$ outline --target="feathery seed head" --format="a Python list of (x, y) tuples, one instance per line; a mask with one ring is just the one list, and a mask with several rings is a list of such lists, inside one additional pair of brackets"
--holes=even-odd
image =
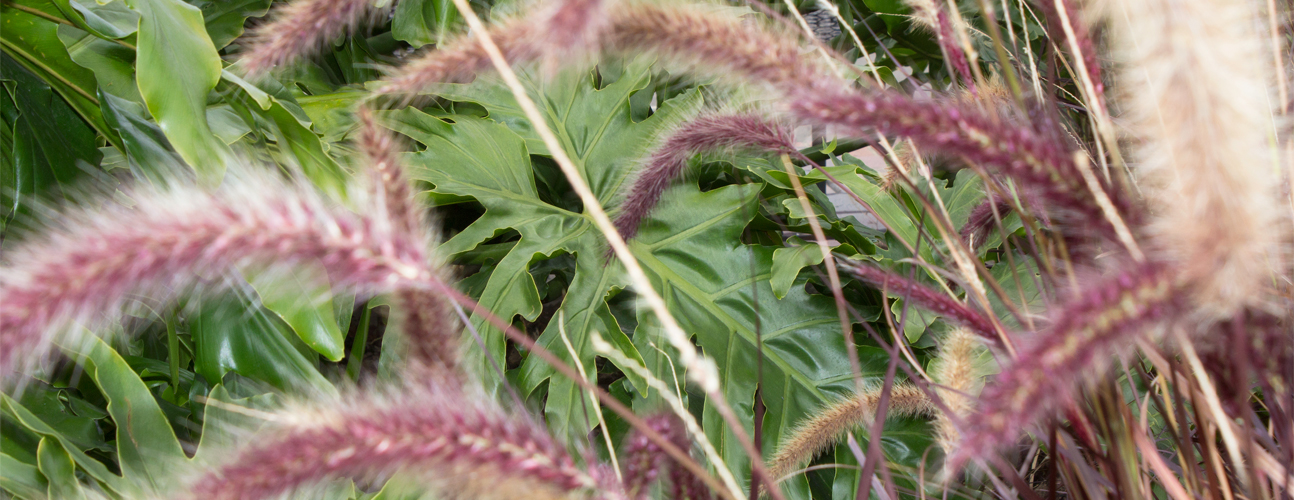
[(1184, 277), (1195, 282), (1196, 312), (1215, 318), (1228, 318), (1246, 306), (1264, 303), (1288, 245), (1284, 237), (1285, 201), (1279, 197), (1279, 172), (1269, 139), (1275, 132), (1270, 120), (1268, 77), (1253, 3), (1224, 0), (1195, 2), (1143, 0), (1131, 2), (1115, 2), (1109, 7), (1116, 23), (1133, 23), (1130, 29), (1114, 30), (1116, 37), (1132, 33), (1122, 46), (1130, 47), (1122, 75), (1125, 88), (1133, 89), (1127, 100), (1136, 117), (1135, 130), (1143, 144), (1137, 168), (1146, 184), (1153, 188), (1157, 215), (1150, 229), (1153, 239), (1179, 263)]
[(260, 75), (270, 70), (290, 64), (313, 53), (349, 31), (378, 18), (379, 11), (373, 7), (374, 0), (295, 0), (276, 9), (273, 21), (260, 26), (253, 35), (254, 43), (244, 51), (242, 64), (249, 75)]
[(429, 474), (420, 476), (442, 491), (471, 497), (500, 494), (502, 488), (534, 498), (561, 498), (578, 491), (592, 491), (605, 481), (576, 465), (565, 449), (545, 432), (544, 427), (527, 419), (510, 415), (499, 408), (483, 402), (486, 398), (470, 398), (463, 393), (428, 383), (412, 386), (396, 397), (361, 396), (307, 413), (307, 418), (284, 418), (283, 423), (265, 431), (265, 437), (242, 451), (237, 457), (195, 482), (191, 492), (204, 498), (243, 500), (270, 497), (331, 478), (376, 476), (411, 467), (427, 470)]
[(279, 177), (249, 173), (244, 181), (228, 175), (226, 186), (211, 194), (191, 187), (174, 186), (164, 192), (139, 192), (128, 194), (134, 204), (131, 208), (105, 204), (96, 210), (74, 210), (62, 215), (63, 228), (10, 250), (0, 271), (0, 331), (0, 368), (7, 369), (19, 356), (39, 347), (47, 337), (77, 322), (89, 326), (106, 315), (116, 314), (131, 293), (163, 298), (194, 283), (197, 276), (216, 274), (240, 268), (255, 268), (317, 261), (330, 271), (336, 286), (353, 286), (375, 291), (388, 289), (402, 281), (419, 278), (428, 265), (424, 246), (392, 232), (389, 224), (332, 207), (307, 186), (286, 185)]
[[(875, 387), (845, 399), (828, 405), (814, 415), (807, 418), (781, 443), (776, 451), (768, 460), (767, 466), (773, 477), (780, 478), (792, 472), (822, 451), (835, 444), (851, 430), (863, 424), (864, 414), (874, 415), (882, 398), (881, 387)], [(897, 383), (892, 386), (888, 399), (888, 416), (910, 416), (933, 415), (936, 409), (928, 396), (921, 389), (907, 383)]]
[(698, 153), (713, 150), (747, 149), (773, 153), (794, 153), (793, 139), (786, 128), (755, 113), (736, 114), (706, 114), (687, 121), (667, 134), (661, 143), (644, 161), (639, 176), (630, 189), (614, 224), (624, 238), (629, 239), (636, 235), (640, 225), (657, 203), (662, 194), (684, 171), (690, 158)]
[(1167, 265), (1150, 261), (1122, 271), (1083, 289), (1076, 299), (1063, 305), (1055, 316), (1055, 321), (1029, 345), (1019, 350), (1018, 356), (982, 393), (975, 411), (961, 432), (963, 438), (949, 464), (959, 465), (967, 459), (982, 459), (1015, 440), (1027, 426), (1034, 425), (1042, 417), (1070, 401), (1078, 386), (1094, 376), (1100, 365), (1117, 353), (1125, 354), (1130, 350), (1134, 339), (1149, 326), (1173, 317), (1184, 309), (1184, 288), (1175, 281), (1175, 274)]
[[(941, 344), (940, 352), (931, 368), (935, 382), (943, 387), (934, 390), (945, 408), (956, 418), (961, 419), (969, 415), (974, 407), (974, 398), (978, 393), (981, 383), (981, 378), (977, 371), (977, 359), (983, 347), (977, 337), (964, 328), (954, 328), (947, 336)], [(936, 422), (938, 441), (945, 453), (951, 455), (960, 439), (959, 429), (947, 412), (936, 410)]]
[(651, 53), (684, 65), (691, 71), (717, 77), (730, 78), (739, 83), (766, 83), (781, 91), (797, 89), (840, 89), (845, 87), (844, 82), (816, 59), (803, 54), (795, 37), (718, 12), (684, 6), (640, 2), (611, 7), (610, 31), (602, 43), (607, 51), (623, 55)]
[[(995, 119), (975, 108), (954, 102), (920, 102), (901, 94), (887, 92), (870, 95), (820, 92), (799, 94), (792, 100), (791, 111), (799, 120), (849, 128), (855, 131), (875, 130), (887, 135), (910, 138), (921, 148), (965, 158), (983, 167), (1016, 179), (1020, 185), (1041, 195), (1045, 203), (1078, 215), (1079, 224), (1109, 235), (1114, 233), (1106, 224), (1102, 209), (1093, 197), (1069, 152), (1061, 142), (1044, 137), (1030, 125), (1017, 124), (1006, 119)], [(1126, 201), (1112, 190), (1108, 195), (1124, 215), (1128, 213)]]
[(950, 320), (968, 328), (975, 334), (996, 343), (1000, 342), (998, 333), (992, 321), (982, 314), (954, 300), (942, 293), (919, 283), (867, 264), (852, 263), (847, 266), (849, 271), (855, 276), (874, 286), (912, 301), (916, 305), (946, 317)]
[[(439, 83), (462, 83), (471, 81), (478, 72), (491, 67), (491, 62), (475, 37), (471, 35), (465, 35), (434, 49), (430, 49), (422, 55), (399, 68), (386, 78), (375, 91), (380, 94), (415, 95)], [(508, 62), (517, 63), (533, 61), (543, 54), (538, 39), (546, 32), (544, 27), (522, 18), (499, 22), (489, 29), (489, 34)]]
[[(708, 487), (688, 470), (676, 462), (644, 434), (634, 431), (626, 440), (622, 457), (624, 465), (624, 489), (632, 500), (645, 499), (652, 483), (666, 475), (668, 480), (667, 488), (675, 494), (668, 495), (669, 498), (693, 499), (712, 499), (712, 494)], [(647, 425), (681, 450), (689, 452), (691, 448), (691, 441), (684, 425), (677, 415), (666, 412), (651, 416), (645, 419)]]

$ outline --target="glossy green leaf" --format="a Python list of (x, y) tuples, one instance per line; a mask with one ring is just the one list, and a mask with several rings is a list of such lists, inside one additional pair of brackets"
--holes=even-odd
[(10, 79), (9, 75), (15, 73), (14, 62), (43, 81), (43, 85), (53, 89), (87, 123), (116, 146), (120, 146), (118, 139), (103, 122), (95, 95), (96, 81), (93, 73), (73, 61), (57, 35), (59, 24), (18, 9), (43, 10), (54, 12), (49, 16), (58, 17), (58, 11), (48, 2), (37, 0), (21, 0), (22, 3), (3, 3), (0, 8), (4, 15), (0, 19), (0, 46), (9, 62), (4, 63), (3, 79)]
[(73, 61), (93, 72), (98, 83), (97, 93), (104, 92), (136, 102), (143, 102), (135, 82), (135, 51), (120, 44), (105, 40), (92, 34), (73, 27), (64, 25), (58, 27), (57, 36), (67, 49)]
[[(763, 397), (768, 409), (763, 441), (775, 444), (802, 418), (852, 386), (847, 356), (832, 299), (795, 288), (778, 300), (770, 285), (775, 248), (740, 245), (740, 233), (758, 211), (758, 185), (728, 187), (702, 193), (687, 181), (669, 190), (629, 246), (681, 323), (722, 367), (724, 393), (745, 426), (752, 417), (757, 380), (755, 314), (762, 329), (764, 354)], [(625, 337), (608, 304), (611, 295), (627, 287), (620, 264), (605, 261), (605, 241), (585, 217), (542, 199), (550, 174), (527, 156), (547, 154), (505, 90), (490, 84), (447, 85), (438, 92), (445, 98), (480, 104), (498, 124), (463, 115), (435, 117), (409, 109), (387, 115), (396, 129), (428, 147), (411, 157), (413, 177), (434, 184), (433, 200), (476, 199), (487, 212), (441, 247), (448, 256), (468, 255), (473, 248), (511, 228), (520, 236), (497, 261), (483, 287), (481, 303), (503, 318), (536, 319), (541, 311), (539, 285), (545, 277), (529, 273), (535, 263), (561, 255), (572, 255), (575, 266), (558, 313), (547, 324), (537, 342), (563, 359), (572, 359), (560, 340), (558, 317), (590, 376), (594, 363), (591, 347), (577, 332), (598, 331), (618, 346)], [(663, 103), (650, 118), (637, 123), (630, 96), (645, 85), (644, 73), (630, 68), (617, 78), (606, 76), (599, 91), (586, 80), (569, 75), (578, 85), (528, 86), (568, 152), (603, 204), (615, 209), (635, 172), (631, 170), (662, 128), (671, 125), (680, 109), (692, 109), (700, 95), (695, 91)], [(518, 377), (527, 393), (547, 382), (546, 403), (547, 420), (572, 436), (580, 436), (590, 428), (580, 391), (534, 357), (526, 357)], [(746, 477), (749, 463), (740, 443), (723, 424), (715, 408), (705, 404), (703, 425), (737, 475)], [(642, 317), (626, 351), (635, 352), (663, 380), (673, 380), (663, 356), (649, 344), (664, 345), (650, 319)], [(888, 357), (878, 349), (858, 348), (868, 379), (883, 374)], [(494, 358), (504, 358), (500, 334), (480, 323)]]
[(146, 111), (142, 105), (105, 93), (100, 93), (100, 99), (106, 123), (121, 134), (125, 147), (128, 164), (137, 179), (145, 179), (157, 185), (165, 185), (168, 179), (178, 175), (177, 169), (184, 168), (184, 162), (172, 149), (161, 129), (144, 115)]
[(315, 264), (262, 273), (250, 280), (265, 308), (278, 316), (287, 323), (304, 343), (334, 363), (344, 357), (344, 335), (335, 319), (331, 290), (326, 270), (323, 265)]
[(108, 401), (107, 409), (117, 426), (117, 456), (124, 477), (139, 485), (146, 485), (153, 491), (166, 491), (175, 484), (174, 471), (188, 462), (167, 418), (146, 385), (119, 354), (97, 337), (87, 334), (83, 340), (61, 344), (66, 353), (78, 360)]
[(221, 49), (244, 33), (244, 28), (246, 20), (251, 17), (264, 17), (268, 11), (272, 0), (191, 0), (187, 2), (201, 9), (208, 35), (217, 49)]
[(420, 47), (427, 44), (441, 44), (450, 35), (454, 35), (453, 28), (463, 21), (451, 0), (409, 0), (398, 3), (393, 19), (392, 32), (395, 39), (407, 42), (414, 47)]
[(313, 352), (299, 341), (291, 329), (278, 318), (255, 302), (233, 293), (203, 301), (197, 314), (191, 321), (191, 334), (195, 344), (195, 371), (213, 384), (220, 383), (229, 371), (285, 391), (296, 390), (312, 391), (324, 394), (333, 394), (337, 391), (317, 370), (315, 360), (304, 356), (303, 350), (315, 357)]
[(778, 299), (784, 298), (792, 286), (797, 275), (805, 267), (822, 263), (824, 256), (817, 245), (792, 238), (794, 246), (775, 249), (773, 258), (772, 275), (770, 282), (772, 291)]
[(82, 407), (73, 405), (65, 390), (57, 389), (41, 384), (35, 384), (24, 390), (19, 401), (23, 406), (75, 445), (76, 449), (86, 451), (97, 449), (104, 451), (111, 451), (105, 441), (105, 437), (100, 430), (100, 421), (107, 415), (94, 411), (78, 411)]
[(237, 407), (268, 411), (275, 409), (273, 395), (269, 394), (245, 398), (236, 398), (230, 394), (223, 385), (217, 384), (209, 393), (207, 397), (211, 403), (205, 407), (202, 433), (194, 458), (195, 463), (209, 463), (227, 456), (230, 449), (239, 445), (245, 433), (254, 431), (265, 422), (247, 414), (236, 411)]
[(0, 476), (0, 489), (26, 500), (37, 500), (47, 498), (48, 482), (35, 466), (21, 461), (7, 454), (0, 453), (0, 471), (4, 471)]
[(0, 394), (0, 412), (12, 419), (14, 423), (31, 432), (44, 438), (52, 438), (58, 440), (65, 451), (69, 453), (80, 469), (93, 479), (102, 487), (120, 496), (137, 490), (137, 487), (121, 476), (111, 472), (99, 461), (76, 449), (75, 445), (55, 429), (51, 427), (6, 394)]
[(227, 101), (249, 126), (261, 132), (267, 139), (278, 146), (280, 157), (276, 159), (281, 163), (301, 170), (317, 187), (339, 198), (345, 195), (349, 175), (328, 153), (328, 146), (311, 129), (311, 120), (285, 88), (276, 82), (267, 80), (256, 86), (227, 71), (222, 76), (231, 88), (225, 90), (230, 92)]
[(83, 181), (86, 173), (99, 164), (100, 154), (95, 142), (95, 133), (67, 103), (35, 76), (20, 67), (11, 58), (3, 57), (0, 66), (4, 71), (4, 78), (10, 81), (4, 87), (14, 106), (12, 127), (12, 170), (3, 177), (7, 184), (0, 186), (0, 200), (4, 207), (1, 216), (8, 221), (18, 215), (30, 213), (31, 204), (40, 200), (53, 201), (73, 194), (74, 186)]
[(94, 0), (51, 0), (51, 2), (64, 17), (81, 29), (99, 38), (108, 40), (115, 39), (123, 39), (136, 32), (139, 24), (139, 14), (129, 9), (123, 1), (111, 1), (101, 4)]
[(52, 498), (73, 500), (86, 497), (85, 493), (75, 474), (76, 465), (73, 459), (57, 440), (48, 437), (41, 440), (37, 451), (39, 472), (48, 480), (48, 497)]
[(137, 85), (148, 109), (178, 154), (196, 171), (203, 182), (214, 184), (222, 178), (230, 151), (213, 133), (206, 119), (206, 106), (208, 95), (220, 78), (222, 62), (206, 31), (202, 14), (198, 9), (179, 0), (128, 0), (128, 5), (141, 15), (137, 49)]

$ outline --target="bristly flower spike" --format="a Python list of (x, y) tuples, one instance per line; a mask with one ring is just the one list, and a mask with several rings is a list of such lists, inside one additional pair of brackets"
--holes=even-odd
[(1122, 74), (1125, 88), (1134, 89), (1125, 106), (1135, 115), (1133, 128), (1143, 146), (1137, 159), (1155, 211), (1149, 231), (1152, 241), (1177, 262), (1185, 279), (1195, 282), (1196, 313), (1215, 319), (1232, 317), (1246, 307), (1265, 306), (1276, 283), (1285, 280), (1284, 254), (1290, 247), (1286, 178), (1289, 167), (1284, 154), (1269, 144), (1279, 133), (1270, 114), (1269, 85), (1256, 8), (1252, 3), (1227, 0), (1180, 2), (1137, 0), (1111, 3), (1112, 15), (1118, 23), (1133, 23), (1130, 29), (1116, 30), (1115, 36), (1128, 36), (1129, 53), (1116, 53), (1128, 61)]
[(960, 77), (960, 82), (970, 88), (974, 88), (975, 84), (967, 58), (958, 40), (956, 29), (966, 29), (965, 23), (958, 17), (955, 23), (944, 0), (904, 0), (912, 8), (914, 13), (911, 17), (916, 25), (935, 34), (945, 58)]
[(1001, 345), (1000, 336), (992, 321), (982, 314), (952, 299), (943, 293), (916, 282), (870, 265), (854, 263), (846, 267), (855, 276), (874, 286), (912, 301), (915, 305), (934, 312), (970, 329), (975, 334), (988, 340), (996, 345)]
[[(1024, 187), (1041, 195), (1045, 203), (1057, 208), (1064, 208), (1082, 216), (1082, 224), (1113, 234), (1105, 219), (1103, 210), (1091, 193), (1072, 156), (1062, 144), (1045, 138), (1028, 125), (1017, 125), (1006, 119), (995, 119), (973, 107), (955, 102), (920, 102), (901, 94), (884, 92), (869, 96), (850, 93), (823, 92), (819, 93), (802, 93), (792, 98), (791, 112), (801, 120), (860, 131), (874, 130), (886, 135), (910, 138), (922, 149), (956, 155), (1017, 180)], [(1112, 191), (1106, 194), (1119, 208), (1122, 214), (1127, 214), (1126, 200)]]
[(662, 194), (685, 170), (688, 160), (695, 154), (712, 150), (746, 148), (765, 152), (782, 153), (794, 153), (793, 138), (785, 128), (754, 113), (733, 115), (704, 115), (688, 121), (668, 135), (643, 163), (638, 177), (630, 189), (614, 224), (625, 240), (635, 236), (641, 223), (658, 203)]
[(935, 383), (941, 386), (932, 388), (947, 411), (935, 411), (935, 419), (937, 440), (946, 454), (951, 455), (960, 439), (959, 429), (953, 418), (963, 419), (972, 412), (980, 379), (975, 367), (982, 343), (965, 328), (955, 328), (946, 336), (941, 345), (940, 351), (931, 368)]
[(242, 62), (248, 74), (256, 76), (278, 67), (283, 67), (311, 54), (330, 43), (336, 38), (376, 17), (378, 13), (374, 6), (374, 0), (295, 0), (275, 10), (274, 20), (259, 27), (254, 34), (251, 46), (244, 50)]
[[(422, 241), (431, 248), (434, 244), (434, 238), (430, 233), (431, 222), (424, 215), (404, 171), (394, 135), (379, 125), (369, 108), (360, 108), (357, 113), (359, 125), (357, 145), (379, 192), (375, 197), (393, 225), (394, 231), (412, 241)], [(449, 310), (447, 300), (426, 289), (411, 287), (394, 291), (394, 313), (391, 317), (394, 326), (404, 333), (411, 360), (439, 375), (458, 378), (462, 375), (459, 370), (459, 330), (454, 326), (458, 323)], [(440, 268), (430, 263), (430, 272)]]
[(983, 392), (966, 425), (961, 429), (962, 439), (950, 462), (956, 467), (968, 459), (983, 459), (1012, 442), (1027, 428), (1052, 411), (1063, 407), (1076, 392), (1077, 387), (1094, 377), (1102, 362), (1117, 354), (1127, 355), (1145, 328), (1174, 317), (1185, 309), (1185, 290), (1175, 280), (1175, 275), (1166, 265), (1149, 261), (1117, 273), (1083, 290), (1077, 299), (1063, 305), (1055, 315), (1055, 321), (1028, 346), (1020, 349), (1018, 355)]
[[(490, 60), (474, 36), (465, 35), (428, 52), (397, 69), (383, 81), (376, 92), (382, 94), (415, 95), (438, 83), (463, 83), (472, 80), (478, 72), (491, 67)], [(541, 27), (524, 19), (515, 19), (498, 23), (488, 32), (507, 60), (513, 63), (535, 60), (542, 55), (537, 39)]]
[[(651, 485), (657, 480), (667, 475), (668, 498), (698, 500), (708, 500), (713, 498), (713, 494), (704, 483), (675, 461), (646, 436), (638, 432), (633, 432), (627, 439), (624, 446), (623, 461), (625, 465), (624, 478), (624, 487), (631, 500), (641, 500), (646, 498)], [(679, 417), (671, 413), (664, 413), (645, 418), (646, 424), (682, 450), (691, 450), (691, 441), (684, 426)]]
[[(250, 500), (270, 497), (333, 478), (371, 477), (401, 470), (412, 471), (440, 491), (471, 497), (506, 498), (567, 498), (576, 491), (595, 492), (606, 480), (575, 464), (562, 445), (554, 441), (541, 425), (509, 414), (485, 402), (486, 398), (468, 398), (464, 393), (425, 383), (408, 387), (397, 397), (364, 396), (299, 416), (289, 415), (281, 420), (287, 423), (265, 431), (265, 439), (258, 440), (223, 465), (196, 481), (191, 490), (197, 497), (224, 500)], [(618, 498), (619, 492), (602, 492)]]
[(353, 286), (373, 292), (387, 290), (400, 283), (426, 279), (428, 259), (423, 242), (411, 241), (393, 232), (385, 221), (359, 216), (329, 205), (309, 187), (288, 185), (276, 177), (247, 173), (250, 179), (236, 180), (228, 176), (227, 185), (213, 194), (184, 186), (157, 193), (127, 193), (135, 205), (129, 208), (106, 203), (96, 211), (71, 211), (61, 216), (64, 227), (9, 251), (6, 264), (0, 271), (0, 351), (0, 369), (7, 370), (20, 354), (29, 354), (49, 336), (74, 323), (90, 326), (105, 315), (115, 314), (131, 293), (164, 296), (194, 283), (197, 278), (241, 268), (255, 268), (318, 261), (330, 270), (335, 286)]
[[(865, 414), (874, 415), (882, 398), (881, 388), (877, 387), (828, 405), (802, 422), (778, 447), (776, 451), (768, 460), (767, 466), (772, 475), (778, 479), (789, 474), (818, 454), (842, 439), (851, 430), (861, 425)], [(912, 416), (933, 415), (936, 410), (930, 398), (919, 388), (910, 384), (900, 383), (892, 386), (888, 399), (888, 416)]]

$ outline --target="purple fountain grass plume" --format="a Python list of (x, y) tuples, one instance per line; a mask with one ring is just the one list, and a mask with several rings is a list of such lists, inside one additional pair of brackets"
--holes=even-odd
[(549, 35), (538, 40), (543, 46), (540, 50), (548, 60), (547, 66), (553, 66), (560, 60), (565, 60), (593, 53), (599, 42), (600, 37), (607, 31), (609, 19), (605, 0), (557, 0), (547, 7), (543, 19)]
[(911, 280), (867, 264), (850, 263), (845, 266), (855, 276), (874, 286), (905, 298), (918, 306), (939, 314), (960, 325), (967, 327), (975, 334), (1001, 346), (1000, 337), (993, 322), (982, 314), (952, 299), (943, 293)]
[[(462, 83), (470, 81), (480, 71), (491, 67), (491, 62), (474, 36), (465, 35), (428, 52), (399, 68), (386, 78), (375, 92), (382, 94), (414, 95), (437, 83)], [(535, 22), (521, 18), (497, 23), (488, 30), (493, 42), (499, 47), (506, 60), (515, 63), (535, 60), (542, 55), (539, 39), (546, 31)]]
[(935, 382), (943, 387), (933, 389), (947, 412), (939, 411), (935, 412), (935, 426), (939, 444), (946, 454), (952, 455), (960, 439), (959, 430), (952, 417), (963, 419), (972, 412), (981, 380), (976, 368), (977, 360), (981, 346), (979, 340), (965, 328), (954, 328), (942, 342), (939, 353), (932, 368)]
[(400, 470), (413, 473), (435, 489), (457, 497), (480, 498), (571, 498), (575, 492), (597, 493), (615, 499), (620, 492), (596, 491), (608, 479), (592, 475), (604, 473), (600, 467), (585, 468), (576, 465), (562, 444), (556, 443), (543, 426), (524, 417), (511, 415), (490, 403), (487, 397), (472, 398), (457, 390), (420, 382), (390, 396), (361, 395), (318, 410), (289, 413), (239, 453), (192, 484), (191, 492), (195, 497), (225, 500), (249, 500), (272, 497), (329, 479), (337, 478), (378, 477)]
[(428, 221), (419, 207), (413, 191), (403, 169), (395, 135), (384, 128), (376, 122), (373, 112), (366, 108), (359, 108), (356, 114), (359, 126), (355, 143), (367, 165), (367, 170), (371, 175), (376, 188), (382, 192), (374, 198), (383, 203), (383, 212), (388, 215), (398, 233), (407, 235), (416, 240), (431, 240)]
[[(356, 144), (367, 164), (379, 192), (375, 197), (382, 205), (396, 232), (413, 241), (424, 241), (432, 248), (434, 239), (429, 229), (431, 224), (421, 209), (403, 169), (394, 135), (379, 125), (370, 110), (361, 107), (357, 113), (359, 132)], [(417, 288), (404, 288), (394, 292), (393, 326), (403, 333), (407, 340), (410, 359), (422, 367), (432, 369), (437, 374), (457, 378), (461, 375), (459, 368), (459, 331), (445, 299), (428, 290)]]
[(620, 212), (613, 223), (625, 240), (634, 237), (643, 221), (657, 204), (662, 194), (684, 171), (690, 158), (697, 153), (720, 149), (748, 149), (777, 153), (792, 153), (797, 151), (793, 145), (793, 138), (785, 128), (754, 113), (736, 114), (708, 114), (688, 121), (666, 135), (662, 142), (644, 161), (637, 179), (628, 191)]
[[(862, 424), (864, 415), (874, 415), (882, 398), (882, 390), (876, 387), (828, 405), (803, 421), (782, 442), (768, 460), (767, 467), (774, 478), (781, 478), (793, 472), (812, 458), (842, 439), (849, 431)], [(933, 415), (937, 411), (932, 402), (921, 388), (905, 383), (898, 383), (892, 386), (888, 399), (888, 416), (910, 416)]]
[[(538, 11), (509, 20), (496, 23), (488, 29), (489, 35), (501, 51), (506, 60), (512, 63), (522, 63), (545, 58), (549, 67), (561, 60), (571, 63), (575, 60), (585, 60), (584, 55), (596, 53), (596, 47), (609, 22), (609, 16), (603, 0), (558, 0), (541, 5)], [(487, 55), (473, 35), (465, 35), (423, 55), (398, 69), (377, 89), (377, 93), (414, 95), (437, 83), (461, 83), (469, 81), (480, 71), (492, 67)]]
[(1046, 17), (1046, 23), (1051, 33), (1050, 39), (1061, 45), (1061, 53), (1072, 54), (1064, 23), (1068, 19), (1071, 30), (1077, 42), (1083, 66), (1087, 72), (1095, 94), (1101, 101), (1102, 110), (1104, 108), (1105, 86), (1103, 81), (1100, 63), (1097, 57), (1094, 41), (1084, 21), (1083, 14), (1079, 8), (1078, 0), (1062, 0), (1061, 4), (1065, 9), (1058, 9), (1056, 0), (1037, 0), (1038, 5)]
[(193, 284), (197, 278), (238, 268), (258, 268), (319, 260), (330, 272), (335, 285), (381, 292), (405, 280), (417, 281), (426, 278), (428, 260), (423, 242), (411, 241), (391, 231), (391, 224), (331, 207), (308, 186), (288, 185), (278, 178), (249, 172), (247, 180), (228, 179), (227, 185), (212, 194), (188, 187), (174, 187), (167, 191), (127, 193), (134, 205), (128, 208), (105, 202), (95, 210), (71, 211), (60, 216), (63, 227), (8, 251), (0, 275), (0, 368), (7, 371), (20, 355), (30, 355), (49, 336), (74, 323), (89, 325), (119, 309), (131, 293), (157, 297)]
[[(646, 498), (651, 485), (667, 471), (668, 483), (667, 498), (704, 500), (713, 498), (712, 492), (700, 480), (679, 464), (674, 461), (644, 434), (636, 432), (626, 439), (622, 458), (624, 465), (624, 488), (631, 500), (640, 500)], [(689, 451), (692, 443), (680, 418), (671, 413), (662, 413), (645, 419), (647, 425), (667, 439), (680, 449)]]
[(336, 38), (378, 16), (372, 0), (294, 0), (275, 10), (274, 20), (259, 27), (253, 35), (253, 43), (244, 52), (242, 60), (245, 70), (251, 75), (259, 75), (275, 68), (290, 64), (326, 46)]
[[(997, 201), (995, 214), (994, 204), (986, 200), (975, 206), (970, 213), (967, 221), (959, 231), (962, 242), (966, 243), (977, 249), (983, 246), (992, 232), (998, 226), (995, 217), (1005, 217), (1013, 212), (1014, 206), (998, 195), (993, 195)], [(1029, 214), (1041, 220), (1047, 220), (1045, 211), (1041, 205), (1034, 197), (1023, 197)]]
[[(900, 94), (886, 91), (868, 96), (846, 92), (800, 93), (792, 98), (792, 113), (801, 120), (864, 131), (873, 130), (888, 135), (910, 138), (922, 149), (955, 155), (1016, 180), (1021, 186), (1042, 196), (1044, 203), (1080, 214), (1080, 224), (1111, 234), (1114, 230), (1107, 225), (1103, 209), (1091, 193), (1071, 154), (1061, 142), (1044, 138), (1028, 125), (1021, 125), (1003, 118), (995, 118), (973, 107), (953, 102), (936, 101), (922, 102)], [(1128, 214), (1126, 201), (1112, 190), (1106, 194), (1124, 216)]]
[(1266, 53), (1255, 5), (1228, 0), (1181, 2), (1144, 0), (1112, 3), (1109, 9), (1116, 25), (1114, 36), (1127, 36), (1115, 54), (1126, 61), (1120, 78), (1132, 94), (1126, 97), (1138, 143), (1143, 145), (1137, 160), (1156, 212), (1148, 232), (1156, 244), (1178, 262), (1186, 279), (1195, 281), (1196, 312), (1215, 319), (1232, 317), (1245, 307), (1267, 302), (1291, 246), (1286, 198), (1280, 185), (1293, 164), (1269, 144), (1276, 133), (1270, 111)]
[(1185, 288), (1176, 283), (1176, 275), (1168, 265), (1149, 261), (1123, 270), (1083, 289), (1076, 299), (1062, 305), (1055, 314), (1054, 322), (1023, 348), (990, 385), (985, 387), (969, 419), (961, 428), (962, 439), (949, 463), (957, 467), (967, 460), (986, 458), (1015, 440), (1030, 425), (1071, 401), (1077, 387), (1088, 382), (1114, 354), (1127, 355), (1138, 338), (1160, 321), (1172, 319), (1185, 310)]
[(934, 34), (946, 60), (960, 77), (960, 82), (969, 88), (973, 88), (975, 84), (966, 55), (959, 42), (956, 29), (967, 29), (963, 20), (958, 15), (955, 22), (944, 0), (905, 0), (906, 4), (911, 7), (914, 13), (911, 17), (914, 25)]
[[(529, 22), (529, 16), (497, 25), (489, 29), (489, 34), (500, 47), (507, 60), (513, 63), (525, 62), (549, 55), (544, 51), (559, 49), (570, 54), (578, 51), (581, 39), (557, 25), (585, 21), (586, 30), (596, 34), (598, 43), (589, 45), (593, 52), (599, 47), (616, 55), (638, 55), (651, 52), (687, 65), (691, 69), (721, 77), (748, 77), (751, 81), (768, 82), (780, 88), (841, 88), (845, 85), (822, 65), (812, 63), (803, 55), (795, 38), (760, 27), (742, 23), (739, 19), (684, 6), (643, 3), (611, 5), (584, 15), (577, 14), (582, 6), (595, 0), (573, 0), (554, 10), (555, 14), (542, 14), (550, 23)], [(376, 90), (381, 93), (414, 94), (436, 83), (463, 81), (490, 65), (486, 55), (472, 38), (466, 37), (428, 54), (400, 69)]]
[(690, 7), (649, 3), (634, 3), (612, 8), (609, 33), (602, 41), (606, 50), (621, 55), (655, 54), (685, 65), (692, 71), (745, 83), (767, 82), (779, 90), (802, 89), (841, 89), (846, 85), (817, 59), (805, 55), (793, 35), (784, 33), (731, 16)]

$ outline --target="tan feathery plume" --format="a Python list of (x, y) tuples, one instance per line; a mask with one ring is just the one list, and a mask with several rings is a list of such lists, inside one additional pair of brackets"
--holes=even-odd
[[(356, 142), (379, 193), (375, 197), (382, 205), (396, 232), (413, 241), (424, 241), (431, 249), (434, 245), (434, 238), (430, 230), (432, 223), (428, 221), (403, 170), (394, 134), (381, 127), (369, 109), (363, 107), (358, 110), (359, 133)], [(458, 322), (450, 311), (446, 300), (432, 291), (418, 288), (405, 288), (394, 292), (394, 314), (390, 315), (394, 327), (404, 333), (409, 351), (409, 358), (421, 367), (431, 369), (438, 375), (459, 378), (459, 331), (456, 327)], [(441, 268), (431, 263), (430, 270)]]
[(1129, 51), (1122, 77), (1126, 88), (1132, 89), (1127, 101), (1136, 116), (1136, 130), (1144, 144), (1138, 166), (1147, 185), (1154, 187), (1157, 216), (1149, 229), (1157, 244), (1170, 253), (1193, 290), (1199, 313), (1225, 318), (1249, 305), (1262, 303), (1280, 262), (1282, 209), (1277, 186), (1278, 175), (1268, 141), (1272, 132), (1269, 113), (1267, 68), (1254, 3), (1231, 0), (1139, 0), (1110, 4), (1114, 35), (1125, 37)]
[(934, 389), (944, 408), (948, 410), (935, 412), (938, 442), (946, 454), (951, 454), (958, 444), (960, 436), (952, 417), (963, 418), (970, 413), (974, 406), (974, 396), (980, 382), (980, 378), (976, 370), (976, 364), (981, 344), (975, 336), (963, 328), (956, 328), (951, 331), (943, 342), (938, 356), (932, 368), (935, 383), (941, 386)]
[[(865, 392), (828, 405), (816, 414), (803, 421), (780, 445), (768, 461), (767, 466), (774, 478), (784, 477), (815, 456), (841, 440), (849, 431), (863, 424), (863, 413), (874, 415), (881, 400), (881, 388), (870, 388)], [(910, 416), (933, 415), (936, 409), (928, 396), (921, 389), (909, 384), (894, 384), (889, 395), (889, 416)]]
[(275, 68), (289, 64), (309, 55), (330, 43), (336, 38), (376, 17), (378, 10), (374, 8), (374, 0), (295, 0), (275, 10), (274, 20), (259, 27), (253, 35), (254, 42), (244, 52), (242, 62), (249, 75), (259, 75)]

